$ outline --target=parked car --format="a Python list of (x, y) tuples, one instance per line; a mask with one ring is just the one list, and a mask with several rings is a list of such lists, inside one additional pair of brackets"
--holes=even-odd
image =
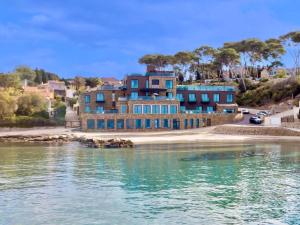
[(260, 117), (256, 116), (252, 116), (251, 118), (250, 116), (249, 123), (256, 124), (262, 124), (262, 120), (263, 121)]
[(269, 113), (265, 111), (261, 111), (256, 114), (256, 115), (260, 117), (262, 116), (265, 117), (269, 115)]
[(250, 114), (250, 111), (247, 109), (242, 109), (241, 112), (243, 114)]

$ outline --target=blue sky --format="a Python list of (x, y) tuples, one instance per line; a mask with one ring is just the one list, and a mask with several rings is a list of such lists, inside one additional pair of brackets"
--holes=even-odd
[(255, 37), (265, 39), (278, 36), (287, 32), (300, 29), (300, 1), (290, 0), (142, 0), (0, 0), (0, 71), (6, 72), (12, 70), (18, 65), (27, 65), (33, 67), (43, 68), (65, 77), (71, 77), (75, 75), (94, 76), (115, 76), (121, 79), (125, 73), (144, 72), (144, 67), (137, 63), (139, 56), (150, 53), (157, 53), (172, 54), (182, 50), (192, 50), (201, 45), (205, 44), (217, 47), (228, 41), (236, 41), (244, 38)]

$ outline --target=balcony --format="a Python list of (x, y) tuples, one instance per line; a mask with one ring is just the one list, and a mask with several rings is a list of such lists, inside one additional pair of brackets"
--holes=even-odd
[(189, 98), (188, 101), (190, 103), (196, 103), (197, 101), (197, 99), (195, 98)]
[(106, 110), (102, 111), (92, 110), (90, 112), (86, 112), (84, 113), (93, 114), (117, 114), (118, 112), (118, 110), (116, 109), (112, 109), (110, 110)]
[(201, 102), (204, 103), (208, 104), (210, 101), (210, 99), (202, 99)]
[(135, 98), (127, 97), (120, 97), (119, 96), (118, 101), (130, 101), (128, 100), (135, 101), (157, 101), (168, 100), (173, 101), (177, 99), (173, 97), (172, 98), (165, 96), (139, 96)]
[(179, 90), (197, 91), (229, 91), (233, 92), (235, 91), (235, 87), (231, 86), (222, 86), (204, 85), (177, 85), (176, 89)]

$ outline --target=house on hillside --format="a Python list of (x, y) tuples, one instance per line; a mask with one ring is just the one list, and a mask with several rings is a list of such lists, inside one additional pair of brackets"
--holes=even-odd
[(44, 84), (41, 85), (48, 86), (49, 86), (49, 88), (53, 89), (54, 93), (55, 98), (56, 97), (60, 97), (64, 100), (66, 96), (66, 89), (65, 82), (63, 81), (49, 80), (48, 83)]
[(115, 86), (122, 85), (122, 81), (119, 80), (114, 77), (105, 77), (100, 79), (102, 80), (104, 86), (108, 85)]

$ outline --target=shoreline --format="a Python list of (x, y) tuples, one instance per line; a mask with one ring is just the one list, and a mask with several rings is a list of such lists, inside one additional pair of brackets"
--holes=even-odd
[[(5, 139), (5, 137), (10, 137), (21, 138), (18, 142), (22, 142), (22, 138), (46, 137), (50, 137), (50, 141), (61, 136), (65, 137), (65, 141), (77, 141), (80, 139), (91, 140), (91, 139), (108, 141), (109, 140), (130, 140), (135, 145), (164, 144), (178, 144), (201, 143), (217, 143), (215, 144), (224, 143), (261, 142), (277, 142), (300, 141), (300, 130), (274, 127), (251, 126), (239, 125), (221, 125), (219, 126), (208, 127), (202, 128), (185, 130), (165, 131), (143, 132), (145, 133), (137, 132), (82, 132), (75, 129), (71, 129), (62, 127), (49, 128), (51, 127), (43, 128), (28, 128), (6, 129), (0, 129), (0, 138)], [(279, 135), (265, 135), (269, 133), (276, 134), (277, 131)]]

